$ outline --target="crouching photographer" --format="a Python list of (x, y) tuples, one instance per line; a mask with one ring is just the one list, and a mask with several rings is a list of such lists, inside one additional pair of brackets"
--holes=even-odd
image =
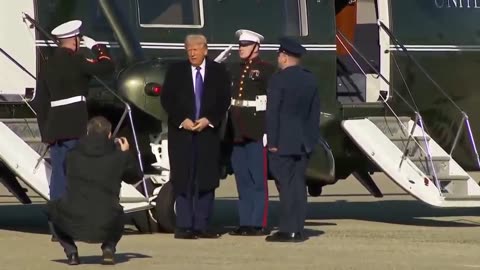
[(80, 140), (76, 147), (67, 154), (66, 165), (67, 188), (65, 194), (57, 200), (49, 201), (47, 205), (50, 227), (64, 249), (70, 265), (80, 264), (78, 253), (74, 240), (91, 243), (102, 243), (103, 263), (113, 264), (116, 246), (122, 235), (124, 226), (124, 214), (119, 198), (122, 180), (131, 185), (141, 180), (143, 176), (135, 157), (129, 150), (127, 138), (111, 139), (111, 132), (112, 124), (105, 118), (98, 115), (89, 121), (87, 127), (87, 135)]

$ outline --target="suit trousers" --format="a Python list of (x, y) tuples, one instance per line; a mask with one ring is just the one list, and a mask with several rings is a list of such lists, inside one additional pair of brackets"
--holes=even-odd
[(176, 227), (180, 229), (188, 229), (202, 232), (206, 231), (213, 212), (215, 194), (214, 190), (208, 191), (199, 191), (199, 187), (198, 183), (201, 179), (196, 179), (196, 163), (197, 158), (196, 147), (196, 137), (193, 135), (193, 145), (192, 172), (193, 177), (190, 179), (188, 187), (185, 192), (179, 192), (175, 194), (176, 198)]
[(240, 226), (267, 227), (268, 209), (268, 193), (267, 176), (268, 178), (266, 149), (264, 148), (262, 140), (234, 144), (231, 159), (232, 166), (234, 173), (239, 196), (238, 207)]
[[(78, 253), (78, 249), (72, 237), (64, 232), (57, 226), (53, 223), (52, 222), (48, 222), (50, 230), (52, 233), (58, 240), (60, 244), (64, 249), (65, 254), (68, 256), (74, 253)], [(116, 247), (118, 243), (121, 238), (121, 234), (120, 237), (117, 236), (110, 239), (105, 239), (105, 240), (101, 246), (101, 249), (104, 250), (105, 248), (109, 248), (113, 250), (114, 252), (116, 251)]]
[(62, 196), (65, 191), (66, 187), (66, 166), (65, 162), (68, 151), (75, 147), (78, 141), (76, 138), (71, 140), (62, 140), (56, 142), (50, 146), (50, 153), (52, 170), (51, 174), (50, 183), (50, 200), (58, 199)]
[(278, 182), (279, 187), (280, 203), (279, 232), (296, 233), (302, 233), (304, 228), (304, 223), (306, 218), (307, 206), (307, 194), (305, 176), (308, 163), (308, 159), (307, 155), (284, 156), (273, 153), (269, 153), (269, 166), (274, 177)]

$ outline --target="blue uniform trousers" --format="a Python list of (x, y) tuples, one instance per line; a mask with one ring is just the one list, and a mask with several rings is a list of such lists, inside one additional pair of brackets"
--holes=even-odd
[(244, 226), (267, 227), (268, 208), (267, 163), (266, 149), (264, 148), (262, 140), (258, 141), (254, 141), (238, 144), (234, 144), (231, 160), (232, 166), (234, 173), (239, 197), (238, 206), (240, 226)]
[(215, 195), (214, 190), (211, 191), (199, 192), (198, 185), (198, 179), (196, 179), (196, 162), (197, 158), (196, 151), (196, 137), (193, 136), (193, 154), (192, 163), (193, 173), (194, 178), (190, 179), (189, 185), (186, 191), (176, 194), (176, 227), (182, 229), (188, 229), (202, 232), (206, 231), (211, 217), (213, 213), (214, 199)]
[(68, 151), (72, 149), (77, 144), (78, 140), (76, 138), (71, 140), (64, 140), (56, 142), (50, 146), (50, 151), (51, 165), (52, 169), (49, 187), (50, 187), (50, 200), (56, 199), (61, 197), (64, 193), (66, 188), (66, 167), (65, 162)]
[(295, 233), (299, 233), (303, 232), (304, 224), (306, 218), (307, 206), (307, 195), (305, 178), (305, 174), (308, 163), (308, 159), (307, 155), (289, 156), (283, 156), (273, 153), (269, 153), (269, 165), (274, 178), (278, 181), (279, 187), (280, 203), (279, 232)]

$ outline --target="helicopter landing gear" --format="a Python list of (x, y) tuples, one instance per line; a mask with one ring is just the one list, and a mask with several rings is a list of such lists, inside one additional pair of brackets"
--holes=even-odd
[(308, 194), (313, 197), (319, 197), (321, 194), (323, 190), (323, 186), (318, 184), (311, 184), (309, 185), (308, 186)]

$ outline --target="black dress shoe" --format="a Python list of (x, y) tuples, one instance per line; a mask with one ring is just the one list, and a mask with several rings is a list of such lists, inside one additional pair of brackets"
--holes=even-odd
[(58, 240), (56, 236), (54, 235), (52, 235), (51, 240), (51, 242), (58, 242)]
[(216, 239), (221, 237), (221, 235), (217, 233), (208, 231), (203, 232), (201, 231), (195, 231), (195, 236), (199, 238), (210, 239)]
[(252, 236), (262, 236), (269, 235), (271, 231), (269, 229), (262, 227), (252, 227), (250, 231), (247, 235)]
[(304, 236), (300, 233), (293, 233), (281, 232), (277, 232), (272, 235), (268, 236), (267, 236), (265, 240), (268, 242), (292, 242), (296, 243), (298, 242), (302, 242), (306, 240)]
[(113, 249), (109, 247), (105, 247), (107, 248), (102, 249), (102, 257), (103, 259), (102, 264), (107, 265), (113, 265), (115, 264), (114, 255), (115, 253)]
[(188, 229), (176, 229), (174, 234), (174, 238), (177, 239), (197, 239), (197, 237), (193, 231)]
[(71, 265), (79, 265), (80, 263), (79, 256), (78, 258), (78, 253), (71, 253), (73, 254), (67, 255), (68, 264)]
[(229, 235), (238, 236), (245, 236), (249, 234), (252, 230), (252, 228), (248, 226), (240, 226), (229, 232)]

